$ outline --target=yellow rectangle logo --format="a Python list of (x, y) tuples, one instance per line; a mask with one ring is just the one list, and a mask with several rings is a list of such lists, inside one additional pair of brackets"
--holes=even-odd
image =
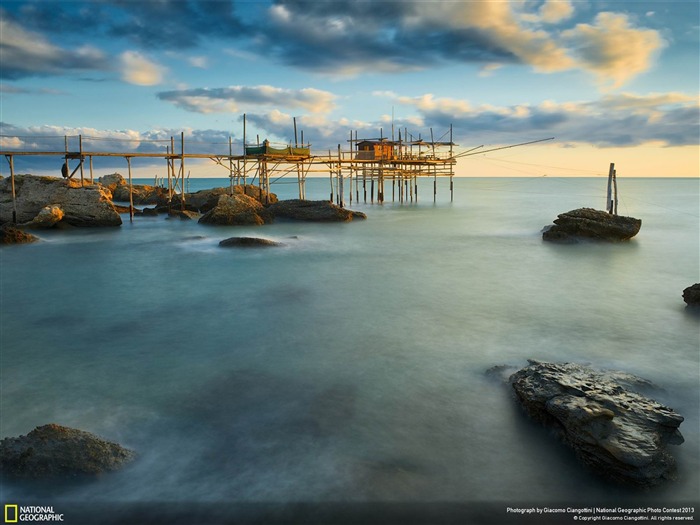
[(6, 504), (4, 507), (4, 519), (5, 523), (18, 523), (18, 504)]

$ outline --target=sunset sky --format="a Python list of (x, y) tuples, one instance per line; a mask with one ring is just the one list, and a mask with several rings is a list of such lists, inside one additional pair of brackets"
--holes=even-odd
[[(552, 137), (550, 142), (462, 158), (457, 173), (472, 176), (592, 176), (606, 173), (611, 161), (623, 176), (699, 176), (699, 54), (700, 6), (696, 0), (670, 1), (515, 0), (511, 1), (266, 1), (104, 0), (67, 2), (2, 0), (0, 4), (1, 150), (64, 149), (64, 135), (84, 135), (86, 150), (147, 151), (164, 147), (164, 142), (147, 142), (185, 134), (188, 151), (228, 152), (228, 136), (234, 137), (234, 153), (241, 153), (242, 114), (246, 112), (248, 136), (284, 143), (293, 141), (293, 116), (315, 152), (345, 146), (351, 129), (361, 137), (391, 136), (392, 112), (395, 131), (406, 129), (415, 137), (444, 139), (451, 123), (458, 152), (484, 144), (484, 149)], [(16, 171), (58, 174), (59, 159), (16, 158)], [(208, 162), (194, 175), (227, 176), (227, 172)], [(97, 170), (113, 172), (121, 159), (95, 160)], [(138, 167), (152, 176), (153, 168), (142, 163)], [(10, 171), (2, 158), (1, 175)]]

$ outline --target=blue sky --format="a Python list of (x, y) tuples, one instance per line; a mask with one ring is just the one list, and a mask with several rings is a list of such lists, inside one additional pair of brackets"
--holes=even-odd
[[(392, 113), (395, 128), (428, 138), (432, 128), (437, 139), (453, 125), (455, 141), (465, 150), (479, 145), (498, 146), (555, 136), (549, 143), (461, 159), (458, 172), (467, 175), (560, 175), (604, 173), (613, 160), (630, 176), (698, 176), (700, 8), (695, 0), (654, 2), (632, 1), (320, 1), (284, 0), (274, 1), (96, 0), (79, 2), (1, 0), (0, 19), (2, 149), (63, 149), (63, 134), (118, 140), (94, 140), (85, 146), (97, 150), (147, 150), (164, 146), (147, 140), (166, 139), (183, 131), (191, 148), (226, 149), (229, 135), (240, 149), (243, 112), (247, 115), (248, 135), (285, 143), (293, 140), (293, 116), (315, 151), (344, 146), (351, 129), (366, 137), (391, 134)], [(41, 171), (46, 164), (21, 158), (19, 171)], [(202, 175), (218, 174), (206, 168)]]

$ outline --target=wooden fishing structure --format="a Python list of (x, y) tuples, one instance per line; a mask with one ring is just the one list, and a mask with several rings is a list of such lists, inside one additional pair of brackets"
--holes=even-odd
[[(54, 156), (62, 159), (61, 173), (66, 178), (73, 178), (79, 172), (81, 183), (85, 183), (87, 168), (90, 182), (94, 181), (93, 158), (120, 157), (126, 160), (129, 187), (132, 187), (132, 159), (162, 159), (166, 162), (167, 178), (163, 178), (163, 186), (167, 188), (169, 200), (179, 192), (181, 208), (185, 208), (186, 180), (186, 166), (192, 159), (208, 159), (227, 170), (231, 188), (240, 184), (256, 184), (268, 195), (273, 184), (283, 179), (296, 178), (299, 199), (306, 200), (306, 180), (309, 175), (323, 173), (329, 176), (330, 188), (329, 199), (342, 207), (348, 202), (368, 202), (383, 204), (387, 199), (387, 187), (391, 184), (391, 200), (406, 203), (418, 201), (418, 180), (433, 179), (433, 202), (437, 196), (437, 178), (449, 178), (450, 200), (454, 199), (454, 171), (458, 157), (502, 149), (498, 148), (473, 153), (483, 146), (455, 154), (451, 126), (439, 140), (434, 140), (432, 128), (429, 141), (414, 136), (406, 129), (399, 131), (397, 141), (392, 137), (384, 137), (381, 129), (379, 138), (358, 138), (357, 132), (350, 131), (348, 145), (344, 150), (339, 143), (336, 151), (319, 152), (312, 153), (310, 144), (304, 142), (303, 130), (299, 142), (296, 123), (294, 118), (294, 141), (284, 145), (272, 144), (268, 140), (248, 142), (245, 114), (243, 114), (242, 152), (234, 153), (232, 138), (228, 138), (228, 152), (200, 153), (186, 152), (185, 134), (181, 131), (179, 140), (160, 141), (160, 151), (139, 151), (117, 152), (84, 147), (84, 142), (107, 139), (82, 136), (64, 137), (63, 150), (0, 150), (8, 161), (12, 183), (12, 197), (14, 203), (14, 161), (16, 157), (39, 156)], [(543, 139), (506, 147), (507, 148), (552, 139)]]

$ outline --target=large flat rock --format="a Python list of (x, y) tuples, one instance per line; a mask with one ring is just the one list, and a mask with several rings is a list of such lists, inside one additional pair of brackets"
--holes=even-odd
[(543, 230), (543, 240), (558, 242), (576, 242), (583, 239), (596, 241), (617, 242), (629, 240), (637, 234), (641, 227), (641, 220), (636, 218), (614, 215), (607, 212), (588, 208), (581, 208), (560, 214), (552, 225)]
[[(46, 209), (55, 210), (50, 214), (54, 217), (59, 209), (63, 216), (57, 221), (49, 221), (49, 226), (53, 226), (59, 221), (74, 226), (120, 226), (122, 221), (111, 200), (110, 194), (99, 184), (83, 184), (78, 180), (28, 175), (16, 175), (15, 185), (17, 220), (19, 224), (28, 223), (35, 228), (46, 224)], [(0, 179), (0, 223), (12, 222), (13, 206), (10, 178)]]
[(520, 403), (531, 417), (554, 429), (567, 445), (572, 447), (582, 462), (599, 474), (621, 483), (644, 487), (654, 486), (676, 477), (675, 461), (665, 447), (669, 444), (681, 444), (683, 439), (678, 429), (684, 418), (669, 408), (632, 390), (651, 386), (648, 381), (621, 372), (601, 371), (573, 363), (546, 363), (530, 361), (530, 365), (511, 375), (510, 380)]

